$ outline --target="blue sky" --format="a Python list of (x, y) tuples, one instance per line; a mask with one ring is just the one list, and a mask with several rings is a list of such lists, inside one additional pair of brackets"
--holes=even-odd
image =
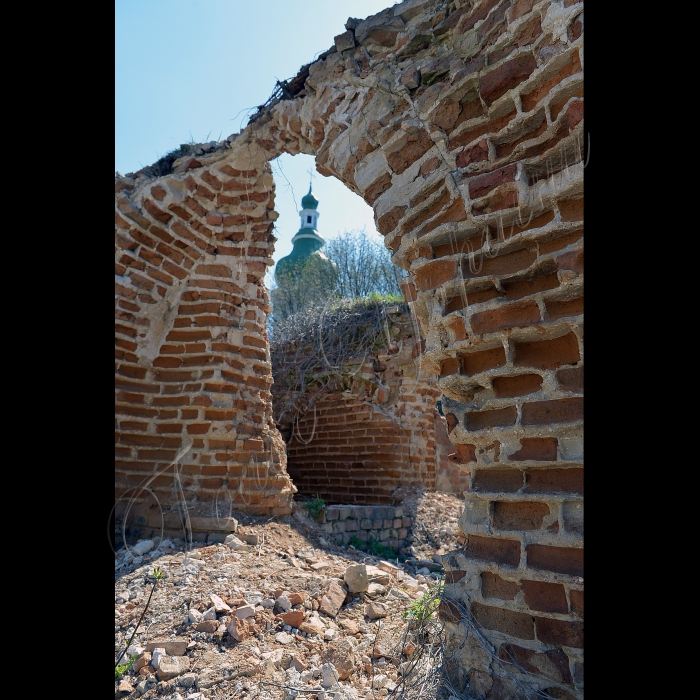
[[(292, 78), (301, 66), (332, 46), (334, 36), (345, 31), (344, 25), (348, 17), (364, 18), (394, 4), (393, 0), (308, 0), (295, 2), (288, 0), (115, 0), (115, 170), (125, 174), (149, 165), (169, 151), (188, 141), (219, 140), (245, 127), (248, 113), (268, 99), (277, 81)], [(310, 168), (313, 173), (313, 192), (319, 200), (319, 233), (327, 240), (347, 230), (364, 228), (378, 239), (371, 207), (334, 178), (316, 173), (311, 155), (282, 156), (272, 163), (277, 188), (275, 205), (281, 216), (277, 221), (275, 262), (291, 251), (291, 237), (298, 231), (300, 199), (308, 190)]]

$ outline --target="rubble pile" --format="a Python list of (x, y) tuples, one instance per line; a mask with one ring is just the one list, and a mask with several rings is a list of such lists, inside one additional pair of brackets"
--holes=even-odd
[(175, 539), (141, 540), (117, 551), (115, 561), (115, 663), (133, 634), (155, 582), (154, 569), (162, 571), (144, 617), (120, 664), (136, 657), (130, 668), (115, 682), (116, 697), (166, 698), (170, 700), (203, 700), (207, 698), (290, 700), (297, 695), (325, 700), (385, 698), (401, 679), (401, 668), (416, 650), (404, 613), (443, 576), (427, 541), (446, 543), (445, 527), (452, 516), (445, 494), (425, 493), (403, 503), (430, 517), (420, 528), (421, 536), (413, 557), (390, 562), (328, 541), (322, 529), (302, 508), (279, 520), (234, 513), (239, 526), (223, 543), (206, 546)]

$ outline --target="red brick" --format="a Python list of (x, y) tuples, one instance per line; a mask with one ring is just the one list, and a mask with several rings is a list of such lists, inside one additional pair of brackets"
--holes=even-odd
[(533, 544), (527, 547), (527, 566), (531, 568), (580, 577), (583, 577), (583, 549), (577, 548), (559, 547)]
[(455, 279), (457, 271), (457, 265), (455, 261), (451, 260), (438, 260), (424, 265), (415, 272), (415, 282), (418, 288), (422, 291), (432, 289)]
[(521, 470), (515, 469), (496, 469), (490, 468), (477, 470), (472, 477), (471, 490), (478, 492), (513, 493), (518, 491), (524, 486), (524, 474)]
[[(516, 115), (516, 111), (514, 110), (502, 117), (473, 127), (450, 139), (448, 146), (448, 150), (452, 151), (460, 147), (468, 145), (476, 139), (490, 133), (495, 133), (499, 131), (509, 123)], [(468, 173), (463, 175), (463, 178), (470, 177)]]
[(495, 427), (501, 427), (515, 425), (517, 417), (517, 410), (515, 406), (510, 406), (506, 408), (467, 412), (465, 416), (465, 426), (468, 430), (472, 431)]
[(473, 535), (469, 534), (467, 538), (467, 543), (465, 549), (465, 555), (471, 558), (493, 563), (516, 567), (519, 566), (521, 545), (519, 541), (499, 538), (488, 536)]
[(515, 87), (529, 77), (537, 67), (536, 60), (532, 54), (526, 54), (517, 57), (500, 65), (484, 75), (480, 80), (479, 89), (480, 95), (487, 105), (490, 105), (509, 90)]
[(464, 354), (460, 355), (462, 371), (463, 374), (470, 376), (502, 366), (506, 365), (506, 357), (504, 347), (500, 345), (492, 349)]
[(584, 477), (582, 468), (574, 467), (569, 468), (557, 469), (532, 469), (527, 471), (526, 476), (526, 492), (531, 493), (555, 494), (559, 493), (568, 494), (577, 494), (582, 495), (584, 485), (583, 481)]
[(462, 198), (458, 197), (445, 211), (427, 224), (422, 230), (419, 235), (420, 238), (444, 223), (449, 222), (465, 221), (467, 217), (464, 202)]
[[(557, 649), (539, 652), (512, 644), (502, 644), (498, 652), (498, 658), (510, 664), (515, 663), (524, 670), (537, 676), (543, 675), (559, 683), (571, 683), (572, 678), (569, 668), (569, 658), (563, 650)], [(570, 697), (558, 694), (561, 689), (557, 689), (547, 697), (556, 698), (568, 698)]]
[(535, 626), (538, 640), (544, 643), (577, 648), (583, 648), (583, 623), (578, 621), (570, 621), (539, 617), (535, 617)]
[(562, 584), (523, 579), (521, 582), (525, 601), (528, 606), (532, 609), (540, 612), (561, 613), (565, 614), (569, 612), (565, 589)]
[(144, 208), (157, 220), (164, 224), (168, 223), (172, 217), (172, 214), (165, 212), (156, 206), (152, 201), (148, 199), (144, 199)]
[(544, 425), (554, 423), (558, 423), (578, 421), (583, 419), (583, 398), (558, 399), (557, 400), (525, 403), (522, 407), (522, 425)]
[(569, 61), (554, 75), (541, 85), (526, 93), (521, 95), (522, 107), (525, 112), (530, 111), (558, 85), (566, 78), (581, 71), (581, 65), (577, 49), (572, 54)]
[(559, 285), (559, 280), (556, 271), (546, 275), (542, 275), (529, 279), (503, 283), (507, 300), (516, 300), (540, 292), (557, 288)]
[(474, 601), (471, 606), (471, 611), (479, 626), (518, 638), (528, 640), (535, 639), (534, 628), (534, 620), (532, 616), (527, 614), (484, 605)]
[(559, 386), (562, 390), (577, 393), (583, 393), (583, 367), (559, 369), (556, 373), (556, 379)]
[(577, 298), (565, 301), (547, 301), (546, 304), (547, 314), (548, 320), (556, 320), (565, 317), (572, 317), (580, 315), (583, 313), (583, 297)]
[(571, 608), (572, 612), (577, 614), (582, 617), (584, 616), (584, 591), (575, 589), (569, 589), (569, 597), (571, 604)]
[(516, 0), (512, 5), (509, 11), (508, 16), (510, 23), (523, 16), (531, 11), (536, 0)]
[(397, 174), (404, 172), (408, 167), (418, 160), (429, 150), (435, 145), (427, 131), (421, 129), (419, 132), (409, 135), (407, 142), (399, 151), (390, 154), (386, 157), (389, 167)]
[(562, 221), (582, 221), (584, 212), (583, 205), (583, 198), (578, 199), (560, 200), (557, 204), (561, 215)]
[(449, 358), (440, 362), (440, 371), (439, 376), (442, 377), (450, 375), (459, 372), (460, 367), (460, 363), (459, 359), (455, 358)]
[(489, 598), (495, 598), (503, 600), (514, 600), (520, 589), (520, 585), (517, 582), (509, 581), (496, 574), (486, 571), (481, 573), (481, 588), (483, 596)]
[(539, 529), (545, 516), (549, 515), (550, 511), (548, 504), (528, 501), (522, 502), (503, 501), (494, 503), (493, 520), (493, 526), (498, 529), (505, 530), (530, 530)]
[(499, 275), (509, 275), (528, 268), (535, 261), (537, 254), (535, 250), (531, 249), (522, 249), (491, 258), (484, 258), (481, 269), (476, 276)]
[(578, 274), (583, 274), (583, 261), (584, 257), (583, 250), (579, 250), (561, 255), (557, 258), (557, 262), (559, 269), (573, 270)]
[(583, 229), (579, 227), (579, 229), (569, 232), (539, 243), (539, 251), (541, 255), (562, 249), (579, 240), (583, 235)]
[(377, 228), (383, 235), (386, 235), (395, 229), (399, 221), (403, 216), (407, 208), (405, 205), (395, 207), (378, 219)]
[(451, 462), (459, 464), (467, 464), (471, 462), (476, 462), (476, 446), (469, 444), (456, 444), (452, 446), (456, 451), (448, 455), (448, 458)]
[(576, 364), (580, 359), (578, 340), (572, 330), (567, 334), (551, 340), (547, 340), (528, 342), (516, 342), (514, 346), (515, 354), (513, 364), (517, 366), (535, 367), (541, 369), (554, 369), (567, 364)]
[(521, 448), (507, 458), (511, 460), (516, 461), (555, 461), (557, 458), (557, 446), (558, 442), (557, 438), (520, 438)]
[(517, 169), (515, 165), (510, 165), (486, 174), (477, 176), (469, 179), (469, 194), (472, 200), (483, 196), (501, 184), (514, 182)]
[(472, 330), (476, 333), (481, 334), (491, 333), (503, 328), (531, 325), (541, 320), (538, 305), (531, 301), (503, 305), (495, 309), (472, 314), (471, 321)]

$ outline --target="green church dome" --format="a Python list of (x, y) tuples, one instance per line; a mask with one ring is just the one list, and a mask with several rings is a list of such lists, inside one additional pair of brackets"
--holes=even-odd
[(303, 209), (309, 209), (316, 210), (319, 203), (312, 193), (310, 184), (309, 192), (302, 198), (301, 203)]

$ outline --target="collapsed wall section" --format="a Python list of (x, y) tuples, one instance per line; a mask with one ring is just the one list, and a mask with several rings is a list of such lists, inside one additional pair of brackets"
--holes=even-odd
[(410, 312), (400, 312), (398, 307), (388, 307), (386, 334), (392, 341), (387, 347), (347, 361), (339, 369), (331, 388), (319, 392), (317, 384), (312, 384), (297, 402), (304, 408), (293, 413), (282, 409), (289, 402), (281, 380), (273, 385), (273, 400), (278, 425), (287, 443), (288, 471), (301, 497), (319, 497), (332, 504), (393, 504), (395, 490), (405, 485), (461, 494), (469, 485), (468, 476), (460, 470), (459, 457), (447, 435), (445, 420), (435, 407), (441, 394), (434, 377), (422, 368), (420, 354), (422, 343), (418, 326)]
[(121, 505), (118, 517), (132, 498), (144, 507), (132, 509), (133, 523), (144, 528), (180, 527), (180, 514), (167, 515), (168, 506), (217, 503), (217, 514), (227, 515), (231, 507), (261, 514), (289, 514), (293, 487), (286, 473), (285, 447), (272, 419), (270, 387), (272, 383), (266, 328), (269, 300), (262, 281), (273, 251), (274, 187), (269, 165), (258, 147), (242, 139), (224, 153), (205, 158), (185, 158), (173, 172), (160, 178), (117, 178), (115, 199), (116, 349), (116, 495)]

